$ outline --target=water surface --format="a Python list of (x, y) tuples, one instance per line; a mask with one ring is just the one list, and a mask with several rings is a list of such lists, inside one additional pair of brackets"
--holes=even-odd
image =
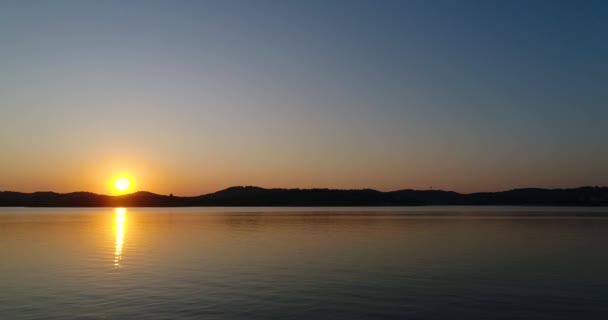
[(608, 208), (488, 207), (419, 207), (411, 208), (136, 208), (117, 209), (0, 208), (0, 319), (442, 319), (453, 318), (486, 319), (605, 319), (608, 311)]

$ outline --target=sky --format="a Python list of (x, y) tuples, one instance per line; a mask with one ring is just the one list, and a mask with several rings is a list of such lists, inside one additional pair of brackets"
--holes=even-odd
[(134, 188), (163, 194), (198, 195), (237, 185), (306, 188), (442, 189), (463, 192), (494, 191), (525, 187), (557, 188), (608, 184), (608, 1), (7, 1), (0, 2), (0, 190), (110, 193), (109, 181), (122, 174), (130, 178)]

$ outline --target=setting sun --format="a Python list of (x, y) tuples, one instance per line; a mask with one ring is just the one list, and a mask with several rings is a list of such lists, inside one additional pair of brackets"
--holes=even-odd
[(130, 186), (130, 183), (128, 179), (124, 178), (118, 178), (114, 183), (114, 187), (117, 191), (122, 192), (124, 192), (128, 190)]

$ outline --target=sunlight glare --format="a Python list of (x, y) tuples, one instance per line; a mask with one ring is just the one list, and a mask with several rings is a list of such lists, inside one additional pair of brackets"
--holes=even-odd
[(114, 184), (115, 189), (121, 192), (127, 191), (130, 185), (130, 181), (123, 177), (116, 180)]

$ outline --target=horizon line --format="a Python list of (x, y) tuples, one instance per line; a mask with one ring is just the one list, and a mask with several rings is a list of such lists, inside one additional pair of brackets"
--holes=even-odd
[(189, 196), (174, 195), (173, 193), (166, 194), (162, 194), (144, 190), (140, 190), (129, 193), (112, 195), (112, 194), (97, 193), (84, 190), (67, 192), (45, 191), (37, 191), (27, 192), (8, 190), (0, 190), (0, 192), (9, 192), (26, 194), (43, 193), (65, 194), (82, 193), (87, 193), (100, 196), (117, 197), (128, 196), (140, 193), (148, 193), (160, 196), (169, 196), (185, 198), (204, 196), (236, 188), (255, 188), (267, 190), (322, 190), (345, 191), (373, 191), (382, 193), (386, 193), (402, 191), (433, 192), (443, 192), (454, 193), (464, 195), (491, 193), (498, 193), (519, 190), (528, 190), (532, 189), (541, 190), (571, 190), (587, 188), (608, 188), (607, 185), (600, 186), (586, 185), (576, 187), (558, 188), (534, 187), (523, 187), (493, 191), (486, 191), (470, 192), (466, 193), (449, 190), (437, 189), (414, 189), (408, 188), (383, 191), (371, 188), (354, 188), (350, 189), (330, 188), (317, 187), (311, 188), (289, 188), (269, 187), (271, 188), (249, 185), (240, 185), (236, 186), (232, 186), (219, 190), (207, 193)]

